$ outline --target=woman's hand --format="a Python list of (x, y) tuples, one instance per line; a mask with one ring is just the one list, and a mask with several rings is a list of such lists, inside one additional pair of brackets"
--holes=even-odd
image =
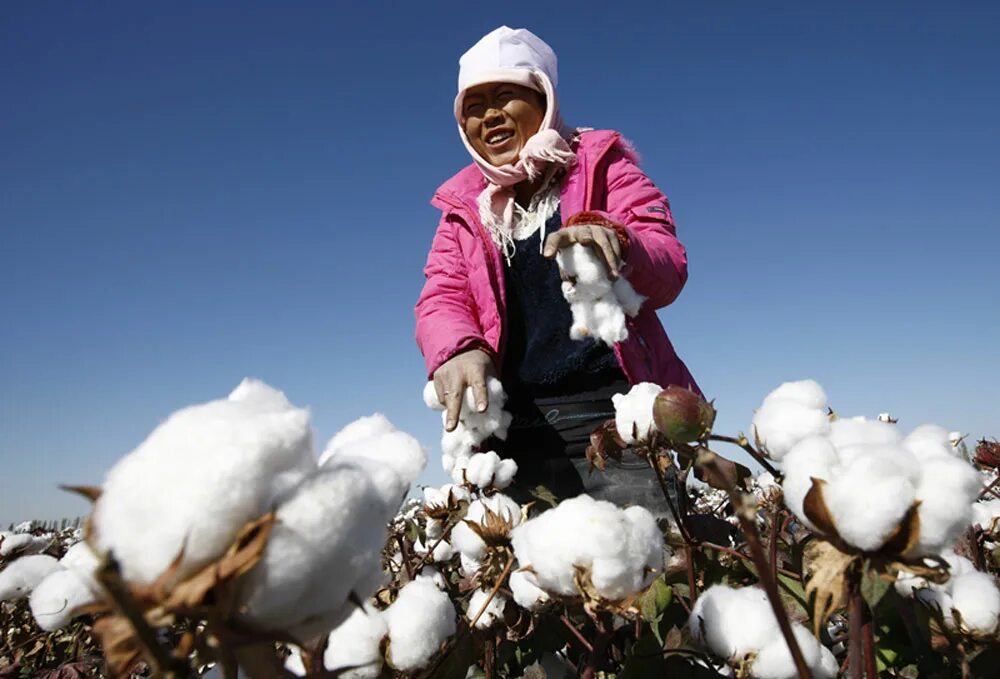
[(495, 369), (491, 356), (480, 349), (471, 349), (455, 355), (439, 367), (432, 376), (438, 401), (446, 406), (446, 431), (453, 431), (457, 424), (466, 387), (472, 387), (477, 410), (482, 413), (488, 407), (488, 394), (486, 384), (487, 377), (495, 377)]
[(604, 260), (610, 281), (618, 278), (622, 262), (622, 247), (616, 232), (608, 227), (590, 224), (580, 224), (571, 226), (566, 226), (547, 236), (542, 256), (553, 259), (559, 250), (575, 243), (591, 246), (597, 256)]

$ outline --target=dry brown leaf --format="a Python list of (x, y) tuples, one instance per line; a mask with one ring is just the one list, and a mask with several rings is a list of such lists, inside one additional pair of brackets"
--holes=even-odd
[(916, 501), (908, 510), (895, 530), (886, 541), (880, 551), (887, 554), (909, 555), (918, 544), (920, 533), (920, 524), (918, 510), (921, 501)]
[(99, 618), (93, 623), (93, 631), (100, 641), (108, 667), (112, 677), (128, 677), (142, 659), (141, 647), (135, 636), (133, 627), (128, 619), (120, 615), (107, 615)]
[(484, 541), (487, 546), (493, 546), (505, 544), (509, 541), (510, 533), (513, 527), (513, 522), (496, 513), (486, 508), (484, 517), (480, 522), (475, 521), (465, 520), (466, 525)]
[(846, 606), (848, 601), (848, 580), (850, 571), (858, 566), (859, 556), (844, 553), (831, 543), (821, 539), (814, 539), (806, 546), (803, 556), (804, 571), (806, 576), (805, 593), (811, 607), (814, 634), (818, 637), (821, 629), (832, 613)]

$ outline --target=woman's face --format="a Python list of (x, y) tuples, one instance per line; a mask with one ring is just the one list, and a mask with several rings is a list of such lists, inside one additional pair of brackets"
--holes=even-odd
[(469, 88), (466, 92), (462, 104), (462, 126), (472, 147), (481, 157), (494, 166), (516, 162), (525, 143), (538, 131), (545, 113), (545, 103), (543, 95), (531, 88), (509, 83), (486, 83)]

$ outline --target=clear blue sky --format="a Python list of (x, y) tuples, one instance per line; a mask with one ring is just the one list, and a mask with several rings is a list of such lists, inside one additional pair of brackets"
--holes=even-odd
[[(763, 394), (783, 380), (812, 376), (825, 386), (836, 409), (851, 415), (892, 411), (907, 427), (931, 421), (978, 436), (1000, 434), (1000, 12), (994, 3), (815, 3), (533, 2), (3, 3), (0, 13), (0, 522), (81, 514), (85, 505), (55, 489), (57, 483), (94, 483), (168, 413), (184, 405), (223, 396), (246, 375), (260, 376), (313, 410), (320, 445), (345, 422), (378, 409), (436, 451), (438, 418), (422, 406), (423, 366), (413, 338), (412, 309), (437, 216), (427, 201), (438, 184), (467, 162), (450, 116), (459, 54), (498, 24), (528, 27), (550, 42), (559, 55), (561, 107), (571, 124), (620, 129), (640, 150), (647, 171), (670, 196), (691, 263), (688, 288), (661, 316), (683, 358), (720, 408), (720, 430), (744, 429)], [(436, 454), (427, 480), (441, 480)]]

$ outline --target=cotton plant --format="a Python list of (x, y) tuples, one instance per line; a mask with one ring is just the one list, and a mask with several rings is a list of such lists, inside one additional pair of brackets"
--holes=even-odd
[[(502, 440), (506, 438), (508, 428), (512, 420), (512, 414), (502, 408), (507, 399), (501, 382), (493, 377), (488, 377), (486, 383), (488, 398), (487, 409), (483, 412), (478, 412), (472, 387), (467, 387), (462, 397), (461, 406), (456, 427), (451, 431), (443, 431), (441, 440), (442, 454), (442, 465), (445, 472), (451, 474), (456, 483), (463, 483), (462, 474), (474, 450), (490, 437), (495, 436)], [(426, 405), (431, 409), (442, 411), (442, 425), (446, 424), (447, 416), (444, 405), (438, 399), (433, 381), (425, 385), (423, 396)]]
[[(700, 594), (691, 611), (688, 625), (693, 641), (711, 652), (732, 668), (738, 671), (737, 675), (762, 679), (793, 679), (799, 676), (795, 663), (764, 590), (754, 587), (733, 588), (725, 585), (714, 585)], [(831, 679), (837, 676), (838, 665), (831, 651), (820, 644), (814, 636), (801, 624), (792, 621), (792, 632), (808, 668), (816, 679)]]
[(504, 609), (507, 603), (507, 597), (482, 588), (474, 591), (468, 603), (466, 614), (469, 624), (478, 629), (487, 629), (503, 623), (504, 615)]
[(572, 596), (583, 595), (607, 601), (618, 601), (637, 593), (649, 585), (655, 576), (664, 570), (664, 549), (663, 536), (651, 513), (643, 507), (636, 506), (622, 509), (609, 502), (596, 500), (586, 494), (567, 500), (514, 528), (511, 537), (514, 552), (520, 569), (534, 574), (533, 580), (528, 583), (553, 596)]
[(627, 318), (636, 316), (646, 298), (638, 294), (623, 275), (613, 281), (609, 279), (607, 267), (590, 246), (579, 244), (573, 244), (558, 251), (556, 257), (563, 279), (561, 289), (564, 297), (570, 306), (572, 317), (570, 337), (575, 340), (592, 337), (609, 345), (628, 339)]
[[(388, 640), (388, 626), (383, 612), (369, 604), (355, 608), (347, 619), (330, 632), (326, 640), (326, 648), (323, 655), (323, 665), (325, 670), (336, 673), (343, 679), (374, 679), (382, 674), (385, 660), (383, 650)], [(300, 653), (294, 653), (286, 660), (285, 669), (297, 676), (306, 676), (306, 670)]]
[(1000, 590), (994, 577), (988, 573), (978, 571), (970, 560), (948, 549), (942, 555), (949, 565), (949, 577), (944, 583), (937, 583), (905, 571), (900, 572), (895, 584), (896, 589), (902, 596), (911, 596), (921, 603), (938, 611), (948, 629), (965, 635), (983, 637), (995, 637), (1000, 627)]

